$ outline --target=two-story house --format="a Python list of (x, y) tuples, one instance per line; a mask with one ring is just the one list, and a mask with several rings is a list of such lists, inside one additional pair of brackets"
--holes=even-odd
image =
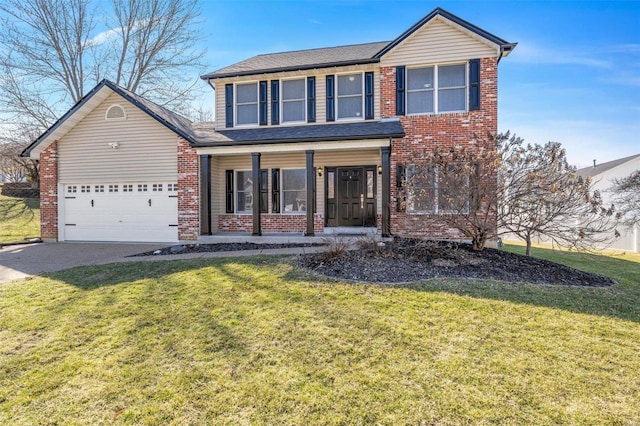
[[(497, 64), (516, 46), (438, 8), (391, 41), (259, 55), (200, 77), (215, 89), (215, 123), (195, 123), (104, 80), (23, 153), (39, 160), (42, 168), (41, 187), (42, 237), (61, 240), (105, 240), (160, 241), (195, 240), (201, 235), (230, 232), (258, 235), (268, 232), (295, 232), (314, 235), (340, 227), (372, 228), (384, 236), (411, 232), (412, 215), (437, 213), (398, 208), (396, 193), (401, 182), (399, 173), (412, 156), (423, 151), (470, 145), (475, 136), (497, 131)], [(456, 232), (438, 224), (437, 218), (422, 234), (436, 238), (457, 238)]]

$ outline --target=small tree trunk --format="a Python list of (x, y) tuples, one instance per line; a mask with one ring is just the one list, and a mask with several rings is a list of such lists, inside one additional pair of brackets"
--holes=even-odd
[(525, 239), (526, 243), (526, 253), (525, 251), (526, 256), (530, 256), (531, 254), (531, 245), (532, 247), (531, 236), (529, 235), (527, 235)]

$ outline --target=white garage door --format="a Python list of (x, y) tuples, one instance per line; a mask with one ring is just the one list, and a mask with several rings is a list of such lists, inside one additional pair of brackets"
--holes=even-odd
[(72, 184), (64, 186), (64, 239), (71, 241), (127, 241), (150, 242), (172, 242), (178, 240), (177, 216), (177, 184), (164, 182), (131, 184), (115, 183), (85, 184)]

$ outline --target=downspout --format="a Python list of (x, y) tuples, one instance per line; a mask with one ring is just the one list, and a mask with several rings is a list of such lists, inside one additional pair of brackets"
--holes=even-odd
[(215, 93), (216, 88), (215, 90), (215, 85), (211, 83), (211, 79), (207, 79), (206, 82), (207, 80), (208, 86), (209, 84), (211, 88), (212, 86), (212, 88)]

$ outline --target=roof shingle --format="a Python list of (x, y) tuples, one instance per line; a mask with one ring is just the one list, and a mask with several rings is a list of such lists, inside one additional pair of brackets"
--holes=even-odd
[(235, 76), (250, 75), (259, 72), (270, 72), (300, 70), (337, 65), (345, 65), (361, 63), (372, 63), (380, 61), (373, 57), (389, 44), (389, 41), (304, 50), (258, 55), (208, 74), (203, 75), (201, 79), (211, 79)]

